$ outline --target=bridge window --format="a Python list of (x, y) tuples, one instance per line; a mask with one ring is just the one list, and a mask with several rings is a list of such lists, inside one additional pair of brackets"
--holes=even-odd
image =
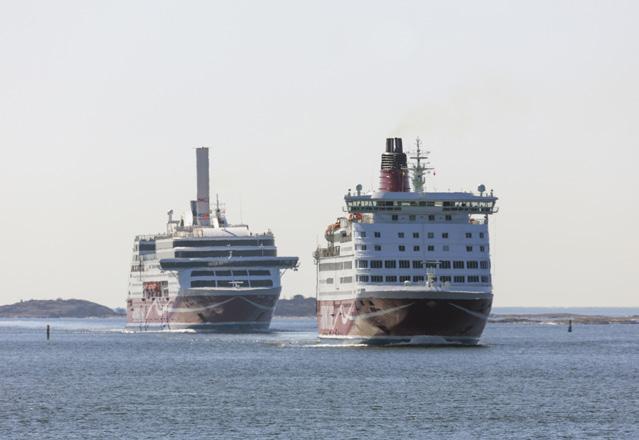
[[(272, 280), (251, 280), (250, 283), (251, 287), (271, 287), (274, 285), (273, 284)], [(331, 278), (331, 282), (332, 284), (332, 280)]]
[(249, 270), (249, 275), (254, 276), (270, 276), (270, 271), (266, 270)]
[(195, 288), (202, 287), (216, 287), (216, 285), (217, 285), (215, 280), (192, 280), (191, 283), (191, 287)]

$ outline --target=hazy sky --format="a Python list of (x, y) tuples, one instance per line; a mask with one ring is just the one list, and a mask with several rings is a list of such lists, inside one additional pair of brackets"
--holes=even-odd
[(301, 270), (284, 275), (284, 296), (314, 295), (314, 268), (311, 255), (327, 224), (340, 214), (345, 192), (361, 182), (366, 190), (377, 183), (379, 160), (386, 136), (402, 136), (410, 144), (418, 134), (431, 151), (437, 175), (429, 180), (430, 189), (475, 189), (480, 182), (495, 190), (501, 208), (491, 224), (495, 306), (639, 306), (639, 207), (637, 167), (639, 135), (639, 3), (618, 1), (282, 1), (77, 1), (0, 3), (0, 96), (1, 304), (29, 298), (85, 298), (113, 306), (124, 305), (134, 235), (165, 230), (166, 211), (186, 212), (195, 192), (195, 146), (212, 148), (212, 192), (221, 194), (231, 221), (248, 223), (254, 231), (273, 229), (281, 255), (300, 255)]

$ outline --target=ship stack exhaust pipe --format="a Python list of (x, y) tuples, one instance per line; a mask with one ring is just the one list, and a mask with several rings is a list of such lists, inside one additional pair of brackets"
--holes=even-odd
[(380, 191), (385, 192), (406, 192), (410, 191), (409, 179), (409, 175), (406, 155), (403, 151), (402, 138), (386, 138), (386, 149), (381, 158), (380, 183)]
[(209, 177), (209, 150), (205, 147), (196, 148), (197, 191), (196, 210), (196, 220), (194, 223), (201, 226), (210, 226), (210, 200)]

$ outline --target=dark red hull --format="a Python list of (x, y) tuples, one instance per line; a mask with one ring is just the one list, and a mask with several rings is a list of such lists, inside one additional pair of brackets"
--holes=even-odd
[(160, 329), (164, 330), (185, 329), (212, 331), (263, 331), (268, 330), (279, 293), (275, 294), (263, 294), (180, 296), (171, 298), (139, 299), (129, 300), (127, 306), (127, 315), (128, 319), (127, 328), (137, 330), (145, 330)]
[(471, 295), (467, 298), (459, 299), (460, 295), (455, 295), (448, 299), (443, 295), (439, 298), (361, 298), (345, 300), (319, 300), (317, 318), (320, 337), (334, 338), (360, 339), (370, 342), (399, 342), (476, 344), (484, 329), (492, 306), (492, 295)]

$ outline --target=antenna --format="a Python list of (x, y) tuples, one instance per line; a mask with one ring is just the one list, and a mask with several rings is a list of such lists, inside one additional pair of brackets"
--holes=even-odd
[(425, 192), (425, 176), (435, 169), (431, 167), (428, 158), (431, 151), (422, 151), (422, 144), (420, 138), (417, 136), (416, 143), (416, 147), (415, 156), (410, 157), (416, 162), (409, 168), (412, 173), (412, 181), (413, 191), (418, 193)]

